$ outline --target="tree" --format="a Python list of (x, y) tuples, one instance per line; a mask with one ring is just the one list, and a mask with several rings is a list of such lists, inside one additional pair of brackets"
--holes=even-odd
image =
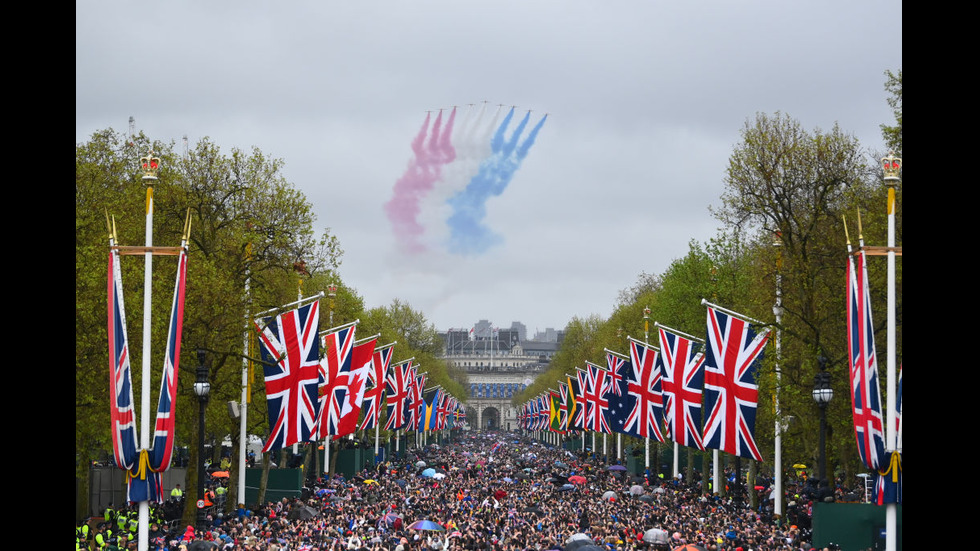
[(882, 124), (881, 127), (886, 146), (900, 157), (902, 153), (902, 71), (900, 68), (896, 74), (890, 71), (886, 71), (887, 79), (885, 85), (885, 89), (890, 95), (887, 101), (893, 112), (895, 119), (895, 125), (890, 125)]
[[(780, 274), (783, 297), (781, 379), (778, 389), (782, 414), (795, 420), (783, 442), (791, 447), (786, 456), (816, 457), (816, 414), (810, 391), (820, 355), (829, 358), (828, 368), (838, 397), (829, 405), (828, 416), (832, 432), (830, 448), (842, 458), (849, 457), (848, 450), (854, 446), (850, 417), (844, 286), (846, 255), (842, 216), (860, 206), (864, 212), (876, 197), (883, 197), (881, 185), (857, 140), (841, 131), (836, 125), (828, 132), (806, 130), (790, 117), (777, 113), (773, 116), (761, 114), (747, 123), (729, 161), (721, 207), (713, 211), (731, 232), (744, 233), (750, 242), (748, 263), (753, 280), (763, 284), (752, 286), (749, 302), (760, 317), (773, 304), (776, 276)], [(761, 374), (760, 395), (771, 395), (776, 392), (774, 372), (775, 354), (770, 352)], [(760, 409), (757, 427), (759, 440), (770, 440), (773, 428), (771, 409)], [(866, 228), (880, 224), (883, 216), (880, 208), (867, 214)], [(846, 469), (854, 469), (854, 462), (843, 462)]]
[[(192, 217), (183, 332), (177, 408), (177, 445), (191, 444), (191, 466), (196, 465), (196, 436), (185, 429), (196, 426), (197, 402), (191, 391), (197, 348), (209, 351), (211, 394), (207, 423), (210, 440), (219, 443), (229, 433), (237, 445), (237, 423), (224, 414), (223, 402), (240, 399), (243, 340), (247, 327), (246, 312), (256, 312), (295, 300), (298, 281), (293, 266), (302, 259), (311, 273), (325, 274), (336, 270), (342, 253), (338, 241), (327, 232), (318, 238), (314, 233), (315, 217), (308, 199), (281, 175), (282, 161), (268, 158), (258, 149), (247, 152), (235, 149), (227, 156), (206, 137), (184, 156), (176, 155), (172, 144), (151, 143), (142, 135), (133, 138), (132, 145), (110, 129), (94, 134), (89, 142), (76, 145), (76, 447), (81, 471), (94, 455), (109, 449), (107, 350), (105, 330), (106, 296), (106, 209), (116, 217), (122, 245), (143, 243), (144, 191), (136, 162), (151, 146), (162, 162), (154, 192), (154, 245), (178, 245), (187, 212)], [(154, 262), (152, 366), (156, 366), (150, 388), (157, 389), (176, 265), (161, 259)], [(123, 262), (127, 297), (142, 294), (142, 262)], [(259, 406), (249, 417), (249, 433), (266, 432), (263, 395), (259, 391), (252, 403)], [(139, 334), (142, 311), (141, 300), (126, 302), (130, 336)], [(193, 502), (194, 486), (189, 484), (187, 502)], [(139, 384), (140, 373), (134, 372), (134, 383)]]

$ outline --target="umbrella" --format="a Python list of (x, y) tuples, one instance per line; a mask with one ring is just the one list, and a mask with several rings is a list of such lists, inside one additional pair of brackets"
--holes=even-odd
[(793, 466), (794, 469), (805, 469), (807, 468), (805, 464), (799, 463), (795, 464)]
[(509, 477), (505, 477), (504, 476), (503, 481), (508, 483), (512, 483), (515, 481)]
[(403, 479), (398, 479), (395, 481), (400, 487), (404, 488), (406, 486), (407, 482)]
[(366, 484), (372, 484), (379, 485), (379, 484), (376, 480), (372, 479), (367, 479), (363, 481)]
[(422, 471), (421, 476), (426, 477), (433, 477), (436, 473), (435, 469), (429, 468)]
[(579, 475), (575, 475), (568, 478), (569, 482), (576, 484), (585, 484), (586, 480), (584, 476)]
[(620, 465), (612, 465), (606, 468), (610, 471), (625, 471), (628, 469), (624, 466)]
[(647, 530), (643, 535), (641, 539), (645, 542), (655, 544), (668, 544), (668, 535), (667, 531), (657, 528)]
[(583, 533), (579, 532), (574, 534), (570, 536), (566, 543), (570, 543), (577, 540), (591, 542), (591, 538), (587, 535)]
[(645, 495), (641, 495), (638, 499), (645, 502), (649, 502), (654, 500), (653, 496), (648, 494), (643, 494)]
[(217, 544), (213, 542), (209, 542), (204, 540), (197, 540), (187, 544), (186, 549), (189, 551), (211, 551), (217, 548)]
[(445, 478), (447, 474), (443, 473), (437, 472), (431, 477), (437, 480), (440, 480)]
[(578, 539), (576, 540), (572, 540), (565, 545), (564, 550), (567, 551), (579, 551), (585, 548), (590, 547), (594, 547), (594, 543), (589, 539)]
[(705, 551), (705, 548), (699, 545), (693, 544), (686, 544), (681, 546), (673, 548), (673, 551)]
[(315, 509), (305, 506), (303, 506), (298, 508), (290, 510), (288, 517), (289, 519), (293, 520), (297, 519), (302, 520), (309, 520), (316, 517), (318, 513)]
[(562, 492), (566, 491), (570, 491), (574, 489), (574, 486), (571, 484), (564, 484), (557, 490)]
[(543, 510), (536, 506), (531, 506), (533, 507), (528, 507), (524, 509), (523, 508), (523, 512), (532, 512), (539, 516), (543, 516), (546, 514)]
[(559, 461), (555, 462), (554, 466), (558, 468), (566, 468), (568, 467), (567, 463)]
[(210, 475), (214, 478), (229, 478), (229, 472), (227, 471), (216, 471)]
[(615, 492), (610, 490), (602, 494), (602, 499), (612, 501), (618, 498), (618, 496)]
[(632, 495), (643, 495), (644, 493), (642, 486), (638, 485), (634, 485), (630, 487), (629, 492)]
[(426, 467), (427, 465), (425, 461), (419, 461), (414, 465), (417, 467)]
[(420, 530), (441, 531), (445, 530), (441, 525), (435, 522), (428, 520), (419, 520), (409, 525), (408, 528), (413, 529)]

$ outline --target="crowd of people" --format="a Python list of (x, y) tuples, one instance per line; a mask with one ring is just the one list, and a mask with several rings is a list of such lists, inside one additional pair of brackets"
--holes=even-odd
[[(810, 503), (805, 494), (791, 501), (783, 518), (773, 518), (771, 503), (766, 498), (754, 509), (741, 500), (703, 493), (697, 480), (650, 478), (629, 473), (621, 466), (609, 465), (590, 456), (516, 437), (509, 433), (467, 434), (444, 446), (434, 444), (402, 452), (401, 457), (367, 469), (350, 479), (338, 475), (312, 480), (300, 498), (278, 500), (250, 508), (240, 505), (235, 512), (209, 514), (205, 530), (166, 522), (161, 512), (150, 526), (151, 551), (208, 549), (246, 551), (617, 551), (673, 549), (684, 544), (700, 545), (704, 550), (809, 550)], [(102, 525), (87, 540), (95, 549), (136, 549), (127, 526), (108, 539)]]

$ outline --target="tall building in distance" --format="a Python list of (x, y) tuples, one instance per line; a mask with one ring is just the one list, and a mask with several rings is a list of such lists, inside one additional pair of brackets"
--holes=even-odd
[(543, 339), (526, 339), (527, 330), (524, 324), (515, 320), (507, 330), (497, 327), (487, 320), (480, 320), (468, 328), (451, 328), (440, 334), (444, 343), (443, 359), (450, 365), (467, 373), (469, 384), (469, 395), (466, 401), (467, 413), (471, 426), (480, 430), (515, 430), (517, 426), (517, 410), (511, 403), (512, 398), (531, 384), (538, 375), (545, 371), (563, 339), (564, 333), (550, 328), (545, 331)]

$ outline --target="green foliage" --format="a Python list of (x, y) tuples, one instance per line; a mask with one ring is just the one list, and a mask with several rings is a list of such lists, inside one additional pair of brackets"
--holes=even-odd
[(895, 152), (897, 156), (902, 156), (902, 71), (900, 68), (896, 74), (891, 71), (886, 71), (886, 78), (885, 89), (890, 95), (887, 101), (893, 112), (895, 119), (895, 125), (890, 125), (882, 124), (881, 128), (886, 147)]
[[(197, 364), (196, 349), (207, 350), (211, 394), (207, 417), (208, 441), (220, 441), (226, 434), (237, 434), (237, 421), (229, 418), (223, 403), (241, 398), (243, 341), (249, 314), (295, 300), (298, 286), (293, 264), (302, 260), (317, 283), (336, 270), (342, 251), (330, 233), (315, 237), (313, 208), (299, 190), (281, 176), (282, 161), (268, 158), (259, 150), (224, 152), (206, 138), (185, 155), (176, 155), (172, 144), (151, 144), (142, 134), (129, 143), (110, 129), (94, 134), (88, 142), (76, 145), (76, 450), (83, 465), (112, 451), (109, 432), (106, 315), (107, 246), (106, 211), (115, 218), (120, 245), (141, 245), (144, 241), (146, 189), (141, 182), (136, 161), (152, 147), (161, 160), (159, 179), (153, 187), (153, 245), (178, 246), (188, 212), (191, 219), (187, 280), (177, 405), (177, 446), (189, 445), (196, 454), (197, 434), (180, 427), (196, 427), (198, 403), (191, 391)], [(174, 257), (154, 257), (152, 318), (151, 401), (155, 403), (164, 351), (164, 342), (176, 270)], [(122, 265), (136, 400), (140, 395), (143, 271), (143, 258), (123, 257)], [(261, 385), (256, 385), (249, 418), (251, 433), (264, 434), (267, 430)], [(360, 299), (341, 292), (344, 305), (360, 312)]]

